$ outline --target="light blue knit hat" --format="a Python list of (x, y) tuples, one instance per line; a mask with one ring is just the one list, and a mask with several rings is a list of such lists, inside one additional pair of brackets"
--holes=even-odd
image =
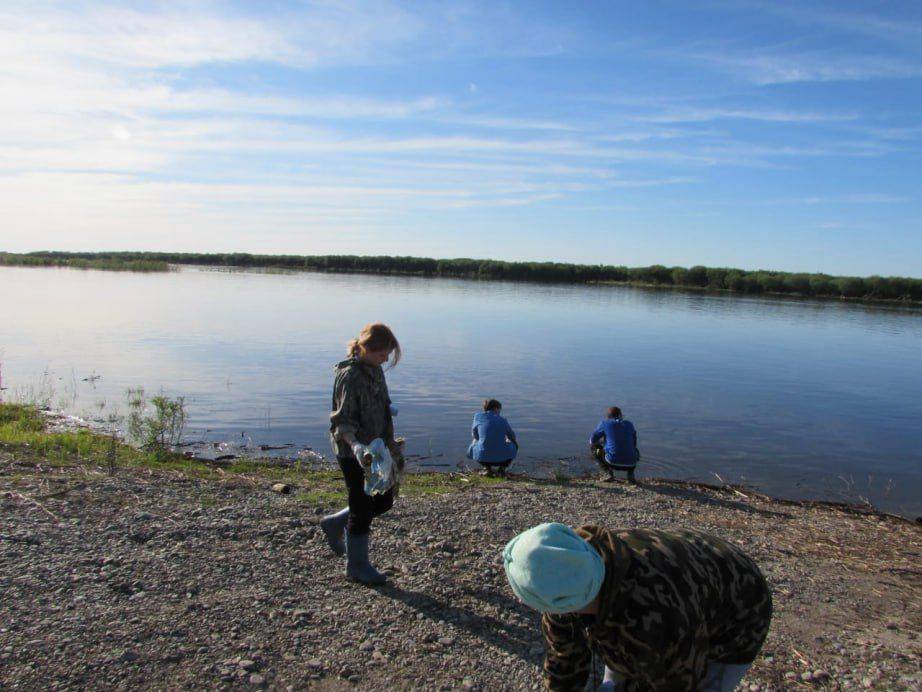
[(512, 589), (518, 598), (528, 606), (543, 613), (567, 613), (580, 610), (592, 602), (601, 588), (605, 575), (605, 565), (599, 553), (569, 527), (559, 523), (544, 523), (515, 536), (506, 546), (503, 555), (506, 575)]

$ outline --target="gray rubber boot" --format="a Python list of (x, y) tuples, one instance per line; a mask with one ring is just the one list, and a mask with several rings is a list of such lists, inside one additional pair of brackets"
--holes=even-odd
[(324, 533), (328, 544), (332, 551), (338, 556), (343, 556), (346, 552), (346, 547), (344, 539), (345, 531), (348, 520), (349, 506), (333, 514), (325, 516), (320, 522), (320, 526)]
[(347, 559), (346, 576), (351, 580), (370, 585), (382, 585), (386, 583), (386, 577), (375, 569), (370, 563), (368, 557), (369, 550), (370, 534), (366, 534), (359, 536), (347, 533), (346, 539), (347, 553)]

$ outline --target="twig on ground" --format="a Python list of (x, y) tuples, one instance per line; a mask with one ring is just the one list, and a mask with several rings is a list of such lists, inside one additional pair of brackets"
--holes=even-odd
[(800, 652), (795, 648), (791, 646), (791, 650), (796, 657), (807, 667), (811, 665), (808, 659)]
[(17, 497), (26, 502), (34, 505), (44, 512), (57, 522), (61, 522), (61, 519), (34, 498), (31, 497), (17, 491), (6, 491), (11, 495)]

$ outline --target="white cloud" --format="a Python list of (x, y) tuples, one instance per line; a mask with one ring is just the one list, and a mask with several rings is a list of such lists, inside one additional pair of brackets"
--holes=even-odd
[[(491, 28), (486, 37), (468, 31), (463, 10), (407, 10), (405, 5), (337, 0), (280, 10), (212, 2), (156, 4), (144, 10), (107, 4), (7, 3), (0, 11), (0, 203), (9, 213), (0, 240), (7, 247), (44, 234), (98, 241), (97, 246), (114, 247), (127, 229), (139, 239), (169, 232), (186, 247), (190, 231), (224, 237), (267, 229), (357, 229), (394, 224), (407, 212), (512, 207), (609, 194), (618, 204), (645, 189), (696, 183), (703, 167), (772, 167), (799, 156), (872, 156), (887, 152), (899, 139), (914, 136), (912, 128), (893, 128), (878, 141), (820, 142), (811, 146), (750, 144), (734, 133), (735, 122), (805, 124), (858, 120), (855, 114), (768, 106), (715, 106), (716, 99), (583, 111), (587, 97), (573, 99), (573, 107), (554, 112), (555, 100), (520, 102), (464, 78), (450, 86), (452, 96), (415, 92), (410, 85), (339, 93), (326, 81), (313, 79), (319, 67), (379, 66), (399, 58), (410, 64), (421, 54), (443, 56), (484, 43), (487, 55), (502, 54), (509, 33)], [(798, 78), (782, 54), (762, 58), (706, 55), (700, 58), (760, 83)], [(518, 57), (556, 53), (567, 43), (566, 31), (550, 28), (508, 48)], [(437, 23), (445, 50), (419, 43)], [(822, 60), (797, 65), (803, 75), (816, 75)], [(694, 124), (720, 121), (721, 131)]]
[(922, 76), (922, 66), (919, 62), (890, 55), (846, 54), (836, 51), (811, 51), (791, 52), (774, 49), (752, 49), (744, 53), (737, 51), (691, 53), (692, 57), (759, 85), (765, 85), (806, 82), (863, 81), (878, 79), (902, 79)]
[(858, 116), (853, 113), (831, 113), (761, 108), (705, 107), (686, 107), (660, 113), (655, 113), (643, 116), (638, 116), (637, 120), (652, 123), (706, 122), (718, 120), (747, 120), (782, 123), (817, 123), (857, 120)]
[(550, 120), (539, 120), (522, 118), (464, 115), (454, 115), (438, 118), (441, 122), (465, 125), (479, 128), (509, 130), (538, 130), (572, 132), (582, 129), (570, 123)]
[(818, 196), (806, 197), (799, 200), (804, 203), (812, 205), (827, 204), (897, 204), (909, 202), (911, 198), (904, 196), (882, 193), (859, 193), (855, 194), (851, 194), (832, 196)]
[(840, 9), (811, 7), (808, 3), (799, 2), (788, 4), (774, 0), (770, 2), (742, 2), (734, 0), (733, 7), (749, 9), (756, 9), (780, 16), (796, 23), (820, 27), (826, 29), (872, 37), (886, 44), (905, 43), (918, 50), (922, 44), (922, 22), (911, 19), (882, 16), (881, 12), (888, 8), (878, 7), (876, 13), (865, 12), (861, 13), (844, 11)]
[(103, 4), (52, 5), (41, 3), (13, 3), (0, 12), (0, 45), (4, 46), (2, 53), (48, 55), (129, 68), (164, 68), (249, 61), (269, 62), (299, 66), (367, 61), (390, 46), (412, 39), (424, 29), (419, 19), (397, 6), (381, 0), (374, 3), (340, 2), (316, 3), (299, 11), (267, 6), (261, 14), (245, 14), (232, 4), (211, 2), (166, 4), (149, 11)]

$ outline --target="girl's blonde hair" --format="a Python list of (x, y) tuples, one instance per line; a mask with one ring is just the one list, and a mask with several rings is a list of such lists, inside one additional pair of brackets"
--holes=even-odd
[(364, 326), (358, 337), (353, 339), (348, 343), (347, 352), (349, 356), (361, 358), (368, 352), (381, 351), (393, 351), (393, 357), (389, 367), (395, 367), (401, 358), (401, 346), (389, 327), (382, 323), (372, 323)]

